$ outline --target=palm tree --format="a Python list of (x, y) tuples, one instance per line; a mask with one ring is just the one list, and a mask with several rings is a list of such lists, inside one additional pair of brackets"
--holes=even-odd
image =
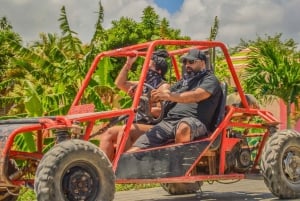
[[(212, 41), (216, 39), (218, 33), (219, 27), (219, 21), (217, 16), (215, 16), (214, 21), (214, 23), (212, 27), (211, 27), (209, 39), (208, 40)], [(209, 51), (210, 57), (210, 62), (212, 70), (214, 71), (214, 69), (216, 61), (216, 53), (215, 48), (209, 50), (210, 52)]]
[(291, 129), (291, 106), (293, 103), (298, 106), (298, 99), (300, 95), (300, 70), (299, 55), (295, 50), (295, 44), (293, 40), (290, 40), (284, 43), (280, 42), (281, 33), (273, 38), (269, 37), (265, 40), (259, 38), (255, 46), (250, 47), (251, 51), (249, 56), (250, 60), (247, 68), (245, 68), (244, 81), (247, 91), (251, 92), (263, 98), (270, 100), (270, 97), (275, 96), (283, 100), (287, 107), (287, 127)]

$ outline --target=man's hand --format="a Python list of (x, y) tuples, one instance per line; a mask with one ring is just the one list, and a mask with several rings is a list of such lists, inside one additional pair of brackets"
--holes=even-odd
[(171, 93), (169, 89), (155, 89), (157, 90), (152, 90), (151, 93), (151, 101), (154, 102), (164, 101), (167, 100), (165, 101), (169, 100), (170, 94)]
[(130, 70), (134, 62), (136, 61), (137, 57), (138, 56), (130, 57), (128, 55), (126, 63), (124, 66), (125, 66), (127, 70)]

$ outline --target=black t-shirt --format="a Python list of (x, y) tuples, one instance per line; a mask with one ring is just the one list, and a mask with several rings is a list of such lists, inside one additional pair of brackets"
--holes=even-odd
[(201, 88), (210, 93), (212, 95), (208, 99), (201, 101), (197, 103), (176, 103), (176, 105), (170, 109), (165, 120), (179, 120), (185, 117), (193, 117), (199, 119), (203, 123), (204, 123), (208, 129), (213, 119), (214, 114), (218, 106), (219, 100), (221, 96), (221, 89), (220, 84), (218, 80), (213, 73), (207, 72), (204, 75), (196, 77), (197, 80), (190, 81), (189, 86), (183, 90), (179, 90), (185, 86), (181, 86), (176, 90), (181, 92), (184, 91), (189, 91), (194, 90), (198, 88)]
[[(165, 82), (162, 76), (157, 72), (150, 69), (147, 74), (145, 82), (146, 83), (151, 86), (155, 89), (159, 88), (159, 86), (161, 86), (164, 82), (165, 84)], [(150, 88), (144, 87), (143, 92), (143, 93), (147, 93), (149, 89)]]
[[(147, 74), (147, 76), (145, 82), (146, 83), (155, 89), (159, 88), (162, 84), (166, 83), (163, 78), (160, 74), (152, 70), (149, 70)], [(150, 122), (146, 119), (144, 119), (148, 117), (143, 117), (141, 114), (137, 113), (135, 119), (134, 118), (134, 123), (146, 124), (150, 124), (151, 125), (155, 123)], [(152, 90), (148, 87), (144, 87), (143, 90), (143, 94), (146, 94), (151, 91), (148, 90)], [(140, 110), (143, 110), (143, 107), (145, 107), (145, 103), (147, 102), (143, 102), (141, 99), (140, 106)]]

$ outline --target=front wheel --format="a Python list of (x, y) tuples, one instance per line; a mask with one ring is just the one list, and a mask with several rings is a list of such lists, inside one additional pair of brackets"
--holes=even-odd
[(261, 168), (265, 183), (271, 192), (276, 196), (283, 199), (300, 198), (300, 133), (293, 130), (284, 130), (276, 133), (271, 136), (267, 142), (263, 150), (261, 164)]
[(40, 162), (37, 170), (34, 188), (38, 201), (46, 201), (53, 200), (67, 201), (71, 200), (76, 201), (82, 200), (87, 201), (98, 201), (102, 200), (109, 201), (113, 200), (115, 191), (115, 178), (111, 164), (104, 153), (101, 151), (94, 145), (89, 142), (78, 140), (68, 140), (58, 144), (46, 153)]

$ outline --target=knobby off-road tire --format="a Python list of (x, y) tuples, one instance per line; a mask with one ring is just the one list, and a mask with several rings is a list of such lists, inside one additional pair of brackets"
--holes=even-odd
[(161, 185), (163, 189), (171, 195), (178, 195), (189, 194), (196, 193), (200, 188), (202, 184), (202, 182), (196, 182), (194, 183), (162, 183)]
[(114, 199), (115, 187), (115, 176), (111, 164), (105, 154), (94, 145), (92, 143), (81, 140), (67, 140), (56, 145), (46, 153), (39, 164), (36, 174), (34, 188), (38, 201), (80, 201), (110, 201)]
[(300, 184), (299, 165), (297, 168), (297, 163), (291, 157), (296, 157), (299, 161), (300, 153), (300, 135), (298, 132), (291, 130), (282, 130), (272, 135), (267, 142), (264, 148), (262, 153), (261, 164), (260, 164), (264, 181), (266, 185), (273, 194), (278, 197), (283, 199), (296, 198), (300, 198)]

